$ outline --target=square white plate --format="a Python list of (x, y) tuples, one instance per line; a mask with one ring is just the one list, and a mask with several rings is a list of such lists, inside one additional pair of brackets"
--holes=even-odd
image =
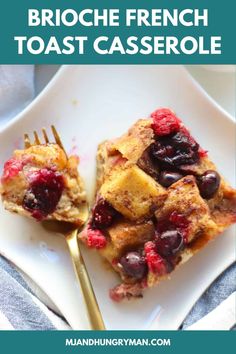
[[(192, 79), (183, 66), (66, 66), (61, 68), (54, 78), (34, 102), (3, 130), (0, 133), (1, 148), (0, 153), (1, 168), (6, 159), (10, 157), (12, 150), (23, 145), (22, 138), (24, 132), (30, 132), (55, 124), (61, 135), (66, 148), (70, 152), (79, 153), (81, 158), (80, 171), (86, 182), (86, 189), (91, 200), (94, 191), (95, 173), (95, 157), (97, 144), (105, 139), (116, 137), (126, 131), (129, 126), (139, 118), (147, 116), (160, 105), (172, 108), (182, 119), (202, 146), (210, 151), (210, 155), (226, 178), (233, 184), (234, 180), (235, 142), (235, 125), (231, 117), (213, 102)], [(94, 252), (84, 250), (84, 256), (104, 318), (107, 329), (177, 329), (199, 296), (220, 273), (235, 260), (235, 249), (233, 228), (231, 228), (194, 257), (189, 262), (173, 273), (171, 281), (165, 281), (153, 290), (146, 291), (143, 300), (124, 302), (120, 304), (113, 303), (108, 296), (108, 290), (120, 281), (112, 271), (107, 270), (100, 258)], [(29, 275), (52, 299), (74, 329), (87, 329), (88, 325), (79, 286), (74, 275), (66, 244), (62, 236), (48, 233), (38, 224), (30, 220), (7, 213), (0, 205), (0, 252), (10, 259)]]

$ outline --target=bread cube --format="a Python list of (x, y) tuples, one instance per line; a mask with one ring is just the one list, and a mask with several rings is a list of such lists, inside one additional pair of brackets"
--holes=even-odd
[(156, 209), (162, 205), (164, 199), (166, 198), (167, 194), (164, 188), (138, 167), (135, 164), (124, 168), (120, 167), (116, 168), (101, 188), (100, 193), (114, 208), (130, 220), (135, 220), (147, 217), (153, 213)]
[(165, 216), (170, 215), (173, 211), (183, 215), (189, 223), (188, 230), (188, 242), (191, 242), (195, 237), (199, 236), (203, 233), (208, 229), (216, 228), (216, 226), (212, 219), (210, 215), (210, 211), (207, 203), (201, 196), (194, 176), (186, 176), (175, 183), (168, 189), (168, 196), (165, 201), (162, 208), (156, 211), (155, 214), (158, 220), (165, 218)]
[(152, 123), (150, 119), (141, 119), (136, 122), (128, 132), (119, 138), (115, 140), (112, 146), (113, 149), (119, 151), (124, 158), (128, 159), (131, 163), (136, 163), (142, 154), (145, 150), (154, 140), (154, 135), (153, 131), (151, 127), (151, 123)]
[(124, 221), (116, 223), (116, 224), (108, 229), (108, 233), (111, 239), (112, 244), (120, 255), (124, 250), (128, 249), (137, 248), (141, 245), (150, 240), (153, 236), (155, 231), (153, 222), (150, 219), (149, 221), (138, 224), (134, 222), (130, 222)]

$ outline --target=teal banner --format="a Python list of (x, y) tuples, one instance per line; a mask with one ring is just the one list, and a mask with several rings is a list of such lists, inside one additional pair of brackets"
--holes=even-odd
[(26, 64), (30, 63), (59, 64), (179, 64), (235, 64), (236, 60), (234, 23), (235, 25), (236, 2), (229, 0), (222, 1), (212, 0), (157, 0), (115, 0), (111, 1), (79, 0), (53, 0), (25, 0), (17, 1), (9, 0), (1, 3), (0, 19), (1, 47), (0, 64)]
[(71, 331), (41, 332), (14, 331), (12, 332), (0, 332), (1, 353), (13, 354), (18, 353), (30, 354), (55, 353), (59, 354), (72, 353), (125, 353), (144, 353), (145, 351), (151, 354), (156, 353), (192, 354), (207, 353), (221, 354), (224, 353), (230, 354), (235, 352), (235, 332), (213, 331), (201, 331), (195, 332), (189, 331), (107, 331), (103, 332), (89, 331)]

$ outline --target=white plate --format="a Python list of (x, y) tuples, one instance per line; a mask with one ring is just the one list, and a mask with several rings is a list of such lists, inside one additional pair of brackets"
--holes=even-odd
[[(227, 179), (234, 184), (235, 125), (232, 119), (211, 100), (191, 78), (182, 66), (66, 66), (61, 69), (50, 83), (34, 102), (0, 133), (1, 148), (0, 153), (1, 163), (10, 156), (12, 150), (22, 144), (22, 136), (24, 132), (30, 132), (43, 126), (49, 127), (52, 123), (56, 125), (68, 150), (79, 151), (81, 158), (80, 171), (85, 180), (90, 199), (93, 192), (95, 172), (95, 155), (97, 144), (104, 139), (119, 136), (137, 119), (148, 115), (159, 106), (165, 106), (173, 108), (192, 131), (203, 147), (209, 150), (211, 156)], [(165, 281), (154, 289), (146, 292), (143, 300), (132, 301), (119, 304), (113, 303), (108, 296), (108, 290), (118, 282), (116, 275), (105, 268), (103, 263), (95, 253), (85, 250), (84, 254), (98, 300), (108, 329), (177, 329), (199, 296), (220, 273), (235, 260), (235, 251), (233, 229), (231, 228), (173, 274), (171, 281)], [(88, 326), (79, 287), (76, 281), (65, 242), (61, 236), (46, 233), (39, 224), (4, 211), (0, 206), (0, 252), (14, 262), (39, 284), (59, 308), (74, 329), (86, 329)]]

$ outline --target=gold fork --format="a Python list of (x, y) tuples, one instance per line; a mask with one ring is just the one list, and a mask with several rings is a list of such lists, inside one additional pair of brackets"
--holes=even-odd
[[(67, 226), (65, 229), (65, 223), (57, 221), (51, 229), (56, 230), (64, 234), (66, 240), (69, 248), (75, 272), (80, 283), (82, 292), (86, 306), (89, 320), (92, 330), (105, 330), (105, 326), (102, 317), (91, 283), (90, 279), (88, 275), (84, 261), (81, 252), (77, 236), (80, 229), (73, 225), (69, 225), (72, 226), (72, 230), (70, 226), (70, 232)], [(28, 134), (24, 134), (24, 142), (25, 148), (29, 148), (33, 145), (41, 145), (40, 139), (38, 133), (34, 130), (34, 141), (35, 142), (31, 143), (30, 138)], [(54, 143), (58, 144), (67, 155), (55, 126), (51, 126), (52, 131), (55, 141)], [(84, 225), (87, 220), (88, 216), (88, 207), (87, 205), (84, 211), (83, 209), (82, 224)], [(45, 128), (43, 128), (42, 133), (44, 140), (45, 145), (50, 143), (50, 141)], [(50, 230), (50, 226), (46, 228)], [(48, 222), (47, 226), (48, 225), (52, 222)]]

